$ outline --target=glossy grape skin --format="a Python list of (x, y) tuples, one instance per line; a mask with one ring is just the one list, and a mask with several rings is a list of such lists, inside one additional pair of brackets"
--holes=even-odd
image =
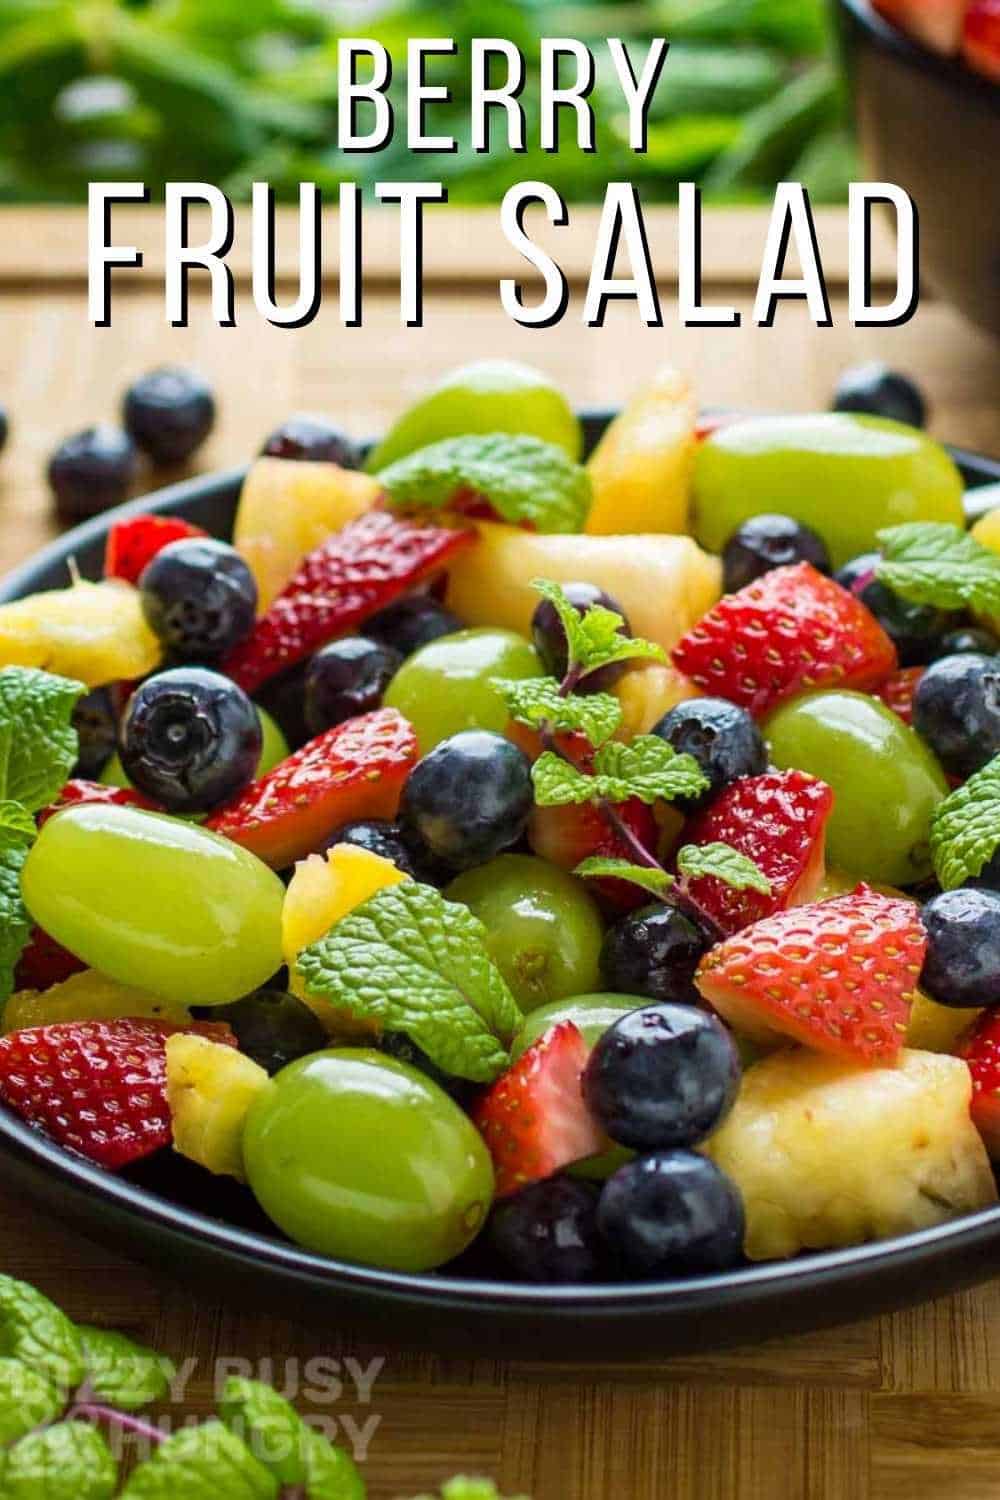
[(597, 1228), (597, 1191), (593, 1186), (563, 1175), (530, 1184), (498, 1204), (490, 1220), (490, 1239), (494, 1249), (520, 1279), (546, 1284), (571, 1284), (597, 1280), (607, 1272), (607, 1252)]
[(415, 727), (422, 756), (443, 740), (465, 729), (484, 729), (502, 732), (508, 723), (508, 710), (502, 697), (490, 683), (493, 678), (521, 679), (543, 675), (542, 663), (529, 643), (515, 632), (486, 628), (474, 628), (443, 637), (418, 650), (404, 663), (385, 691), (384, 704), (400, 711)]
[(313, 1251), (360, 1264), (412, 1272), (428, 1271), (454, 1258), (472, 1241), (484, 1222), (493, 1197), (493, 1169), (486, 1147), (471, 1121), (442, 1090), (420, 1071), (372, 1049), (340, 1048), (319, 1052), (284, 1069), (251, 1108), (244, 1133), (244, 1159), (249, 1183), (261, 1207), (291, 1239)]
[(641, 996), (626, 996), (605, 992), (593, 992), (573, 996), (538, 1008), (527, 1015), (512, 1043), (511, 1052), (513, 1062), (552, 1027), (565, 1020), (573, 1022), (584, 1037), (585, 1042), (592, 1047), (604, 1033), (622, 1017), (648, 1004), (648, 1000)]
[(882, 528), (911, 521), (946, 522), (965, 527), (960, 472), (945, 450), (914, 428), (881, 418), (837, 413), (743, 419), (723, 426), (700, 445), (694, 465), (695, 538), (710, 552), (720, 552), (729, 536), (749, 517), (765, 512), (786, 514), (810, 527), (826, 542), (834, 569), (877, 545), (877, 534)]
[(545, 861), (528, 855), (506, 854), (459, 876), (445, 891), (447, 899), (465, 904), (484, 924), (487, 930), (486, 946), (525, 1013), (554, 1001), (592, 990), (598, 982), (603, 927), (596, 905), (580, 881)]
[(39, 926), (86, 963), (110, 978), (192, 1006), (226, 1004), (264, 985), (282, 965), (281, 920), (284, 886), (260, 860), (230, 841), (187, 822), (131, 807), (92, 804), (70, 807), (44, 824), (21, 875), (25, 904)]
[(829, 553), (824, 542), (813, 530), (787, 516), (765, 513), (747, 519), (728, 540), (722, 553), (723, 569), (723, 588), (725, 593), (737, 592), (775, 568), (807, 561), (825, 575), (831, 572)]
[(864, 694), (835, 690), (810, 693), (779, 709), (764, 726), (772, 761), (780, 769), (798, 768), (825, 780), (835, 792), (834, 808), (827, 826), (827, 858), (830, 865), (847, 868), (869, 882), (903, 887), (919, 883), (932, 873), (929, 845), (930, 816), (949, 790), (941, 767), (919, 736), (882, 703)]
[(284, 991), (273, 989), (261, 989), (232, 1003), (210, 1011), (210, 1019), (227, 1022), (235, 1035), (240, 1050), (273, 1076), (292, 1062), (326, 1048), (327, 1034), (314, 1012), (300, 999)]

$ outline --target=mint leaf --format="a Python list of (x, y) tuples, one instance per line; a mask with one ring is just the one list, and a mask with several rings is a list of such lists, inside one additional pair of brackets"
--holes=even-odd
[[(491, 1480), (459, 1476), (441, 1485), (440, 1500), (504, 1500)], [(433, 1495), (416, 1496), (416, 1500), (437, 1500)], [(511, 1497), (511, 1500), (528, 1500), (527, 1496)]]
[(593, 745), (598, 746), (613, 736), (622, 721), (621, 704), (612, 694), (562, 695), (556, 681), (550, 677), (514, 680), (491, 678), (491, 686), (501, 693), (512, 718), (535, 729), (547, 726), (556, 732), (582, 732)]
[(78, 754), (78, 736), (71, 723), (73, 708), (85, 691), (83, 684), (37, 669), (10, 667), (0, 670), (0, 797), (21, 803), (30, 812), (36, 812), (53, 801), (68, 778)]
[(140, 1409), (164, 1398), (167, 1394), (175, 1372), (172, 1362), (146, 1347), (134, 1342), (121, 1333), (80, 1325), (79, 1330), (82, 1339), (86, 1370), (86, 1388), (96, 1399), (127, 1411)]
[(594, 777), (581, 772), (553, 752), (545, 751), (535, 762), (532, 769), (535, 802), (540, 807), (582, 804), (598, 799), (601, 794)]
[(25, 1436), (35, 1428), (52, 1422), (62, 1414), (66, 1404), (62, 1394), (48, 1378), (21, 1361), (8, 1358), (0, 1358), (0, 1446), (12, 1443)]
[(659, 896), (673, 884), (673, 877), (666, 871), (652, 867), (641, 866), (622, 859), (599, 857), (591, 857), (578, 864), (573, 873), (582, 877), (609, 877), (627, 881)]
[(915, 522), (887, 529), (877, 534), (884, 556), (875, 569), (877, 579), (899, 596), (913, 603), (931, 605), (948, 610), (968, 608), (988, 614), (1000, 615), (1000, 556), (981, 544), (969, 533), (957, 526), (944, 523)]
[(222, 1417), (230, 1429), (283, 1486), (303, 1486), (308, 1500), (364, 1500), (365, 1488), (354, 1462), (346, 1452), (334, 1446), (304, 1422), (292, 1405), (269, 1386), (244, 1379), (232, 1378), (225, 1386), (220, 1404)]
[(118, 1476), (117, 1466), (106, 1441), (99, 1431), (88, 1423), (72, 1421), (59, 1424), (25, 1437), (9, 1450), (2, 1476), (3, 1500), (111, 1500), (117, 1488)]
[(330, 1443), (318, 1432), (307, 1428), (307, 1443), (304, 1453), (306, 1472), (305, 1487), (307, 1500), (366, 1500), (366, 1486), (352, 1458), (345, 1450)]
[(443, 1071), (478, 1082), (492, 1082), (510, 1062), (507, 1048), (523, 1017), (501, 974), (486, 953), (486, 928), (465, 906), (447, 901), (436, 889), (412, 881), (381, 890), (337, 923), (327, 936), (300, 953), (295, 967), (309, 995), (327, 1000), (357, 1019), (375, 1019), (384, 1029), (405, 1032)]
[(18, 802), (0, 802), (0, 1008), (13, 991), (16, 966), (30, 936), (32, 924), (21, 895), (21, 873), (36, 832), (34, 819)]
[(513, 524), (529, 523), (541, 533), (576, 533), (583, 529), (592, 501), (591, 481), (585, 468), (570, 459), (564, 449), (532, 436), (495, 433), (466, 435), (445, 439), (408, 454), (376, 475), (391, 504), (401, 508), (441, 509), (465, 498), (484, 499), (500, 517)]
[(649, 805), (660, 799), (670, 801), (677, 797), (696, 797), (708, 788), (709, 781), (694, 758), (687, 754), (678, 754), (671, 745), (653, 734), (635, 737), (630, 744), (611, 742), (602, 747), (595, 756), (594, 767), (601, 795), (614, 802), (620, 802), (636, 796)]
[(134, 1470), (121, 1492), (120, 1500), (200, 1500), (276, 1500), (279, 1488), (278, 1482), (241, 1441), (219, 1421), (209, 1421), (197, 1427), (184, 1428), (164, 1440), (155, 1453)]
[(33, 1287), (6, 1275), (0, 1275), (0, 1354), (20, 1360), (53, 1381), (59, 1389), (70, 1393), (80, 1384), (85, 1374), (82, 1340), (78, 1330), (63, 1312)]
[(938, 881), (944, 890), (954, 889), (979, 876), (1000, 848), (1000, 756), (997, 756), (937, 806), (931, 817), (930, 842), (932, 858)]
[(737, 891), (751, 889), (766, 895), (771, 894), (771, 883), (753, 860), (724, 843), (712, 843), (704, 845), (687, 845), (681, 848), (676, 859), (678, 873), (689, 879), (697, 879), (706, 876), (714, 877)]
[(639, 638), (633, 638), (623, 633), (624, 620), (621, 615), (602, 606), (592, 605), (582, 616), (568, 599), (560, 586), (551, 580), (535, 579), (531, 586), (555, 608), (567, 640), (569, 670), (581, 676), (612, 663), (634, 659), (666, 660), (666, 654), (660, 646)]

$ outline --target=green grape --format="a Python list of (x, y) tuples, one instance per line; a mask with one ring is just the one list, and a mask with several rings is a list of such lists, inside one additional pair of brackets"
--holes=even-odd
[(284, 888), (279, 878), (252, 854), (226, 839), (185, 821), (129, 807), (84, 804), (68, 808), (44, 824), (22, 872), (23, 898), (34, 920), (69, 951), (110, 978), (184, 1004), (216, 1005), (230, 1002), (264, 984), (282, 965), (281, 924)]
[(944, 449), (920, 431), (887, 419), (840, 414), (748, 418), (722, 427), (701, 445), (696, 459), (694, 486), (694, 527), (697, 540), (710, 551), (718, 552), (746, 519), (766, 511), (786, 514), (814, 529), (826, 541), (835, 568), (876, 547), (876, 534), (883, 528), (910, 521), (937, 521), (964, 525), (963, 486), (958, 469)]
[(595, 903), (581, 882), (544, 860), (526, 855), (504, 854), (458, 877), (445, 892), (448, 899), (465, 904), (487, 926), (487, 949), (502, 973), (524, 1012), (591, 989), (599, 982), (599, 957), (604, 928)]
[(451, 735), (467, 729), (504, 730), (509, 718), (505, 702), (491, 683), (492, 678), (520, 679), (543, 675), (543, 668), (533, 648), (522, 636), (507, 630), (479, 628), (465, 630), (429, 643), (405, 661), (385, 692), (384, 703), (399, 710), (415, 727), (422, 756)]
[[(256, 705), (263, 736), (261, 751), (256, 772), (257, 777), (265, 775), (289, 755), (289, 747), (283, 732), (270, 714), (261, 705)], [(127, 776), (119, 754), (115, 751), (102, 772), (99, 780), (106, 785), (134, 790), (134, 785)]]
[(830, 864), (854, 871), (863, 880), (895, 886), (915, 885), (932, 873), (928, 834), (932, 812), (949, 791), (942, 769), (920, 737), (881, 702), (864, 694), (847, 691), (821, 691), (808, 694), (779, 709), (764, 726), (772, 761), (779, 769), (797, 768), (816, 775), (834, 789), (835, 803), (827, 828), (827, 854)]
[(608, 1028), (623, 1016), (652, 1003), (648, 998), (627, 996), (608, 992), (583, 993), (542, 1006), (527, 1015), (512, 1043), (511, 1052), (514, 1061), (553, 1026), (567, 1020), (577, 1026), (588, 1046), (592, 1047)]
[(432, 1269), (454, 1258), (472, 1241), (484, 1222), (493, 1196), (493, 1168), (484, 1143), (470, 1120), (443, 1090), (415, 1068), (373, 1050), (345, 1048), (322, 1051), (288, 1065), (252, 1106), (244, 1132), (244, 1159), (248, 1181), (263, 1210), (291, 1238), (308, 1249), (362, 1264), (415, 1272)]

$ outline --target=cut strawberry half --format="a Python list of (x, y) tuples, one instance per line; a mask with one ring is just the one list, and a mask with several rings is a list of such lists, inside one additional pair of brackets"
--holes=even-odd
[(775, 914), (723, 942), (704, 957), (695, 978), (701, 994), (734, 1029), (752, 1041), (768, 1044), (787, 1036), (813, 1049), (867, 1063), (893, 1063), (904, 1044), (910, 1012), (928, 941), (915, 902), (885, 897), (862, 885), (853, 894)]
[(986, 1009), (975, 1022), (958, 1049), (958, 1055), (966, 1061), (972, 1078), (971, 1116), (982, 1137), (991, 1158), (1000, 1159), (1000, 1011)]
[(926, 669), (920, 666), (900, 669), (874, 690), (874, 695), (901, 718), (907, 725), (912, 725), (914, 699), (918, 685)]
[(258, 622), (253, 633), (224, 663), (223, 669), (250, 694), (275, 674), (290, 668), (338, 636), (346, 634), (403, 593), (446, 566), (459, 552), (475, 543), (476, 533), (470, 529), (453, 529), (406, 519), (386, 510), (374, 510), (358, 517), (307, 556), (292, 579)]
[(875, 0), (875, 9), (909, 35), (933, 50), (950, 55), (957, 52), (961, 40), (964, 16), (968, 0)]
[(205, 826), (248, 849), (275, 869), (283, 869), (320, 848), (330, 833), (345, 823), (358, 820), (395, 818), (405, 780), (418, 759), (417, 739), (411, 724), (394, 709), (382, 709), (340, 724), (312, 741), (248, 787), (239, 797), (210, 818)]
[(673, 649), (673, 664), (704, 692), (727, 698), (760, 717), (788, 697), (803, 690), (837, 685), (863, 690), (876, 686), (898, 668), (895, 645), (865, 605), (836, 582), (823, 576), (808, 562), (776, 568), (735, 594), (724, 597)]
[(28, 942), (17, 963), (14, 982), (16, 990), (42, 991), (63, 982), (87, 967), (82, 961), (72, 954), (41, 928), (34, 927)]
[(37, 821), (40, 827), (53, 816), (67, 807), (79, 804), (101, 804), (119, 806), (133, 806), (152, 811), (164, 811), (161, 807), (136, 789), (111, 786), (81, 779), (73, 779), (66, 783), (55, 801), (37, 815)]
[(590, 1054), (582, 1034), (572, 1022), (564, 1021), (551, 1028), (481, 1097), (472, 1114), (493, 1159), (497, 1196), (506, 1196), (573, 1163), (608, 1149), (608, 1139), (588, 1110), (581, 1092), (581, 1076)]
[[(536, 807), (531, 816), (528, 829), (528, 840), (534, 852), (565, 870), (572, 871), (584, 860), (591, 857), (617, 858), (635, 863), (635, 855), (628, 841), (613, 830), (599, 808), (591, 803), (557, 807)], [(613, 810), (635, 840), (648, 852), (656, 852), (660, 831), (653, 810), (639, 799), (635, 798), (614, 806)], [(650, 901), (649, 895), (633, 884), (612, 878), (601, 878), (587, 882), (616, 911), (630, 911)]]
[(723, 935), (731, 935), (773, 913), (814, 900), (825, 876), (825, 829), (835, 800), (831, 788), (817, 778), (794, 769), (738, 780), (722, 791), (706, 811), (693, 819), (684, 832), (684, 844), (725, 843), (753, 860), (771, 884), (770, 896), (749, 889), (740, 891), (708, 875), (688, 882), (687, 889), (700, 910), (708, 914)]
[(142, 573), (155, 555), (167, 545), (178, 540), (207, 535), (204, 530), (178, 517), (154, 515), (150, 514), (136, 517), (116, 523), (109, 531), (106, 544), (104, 571), (105, 577), (122, 579), (136, 585)]
[(177, 1030), (190, 1030), (213, 1041), (236, 1046), (229, 1025), (203, 1022), (186, 1029), (144, 1019), (63, 1023), (25, 1029), (0, 1037), (0, 1100), (50, 1138), (109, 1170), (118, 1170), (169, 1145), (171, 1138), (171, 1118), (166, 1096), (166, 1039)]
[(962, 44), (963, 55), (971, 67), (996, 82), (1000, 83), (1000, 0), (971, 0), (965, 17)]

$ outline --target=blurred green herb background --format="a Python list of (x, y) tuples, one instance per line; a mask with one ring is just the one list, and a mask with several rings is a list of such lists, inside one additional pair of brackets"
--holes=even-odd
[[(672, 200), (678, 180), (699, 180), (708, 200), (746, 203), (768, 195), (779, 179), (803, 180), (818, 202), (840, 202), (856, 168), (831, 41), (828, 0), (627, 0), (619, 3), (547, 0), (395, 0), (7, 0), (0, 0), (0, 201), (80, 201), (90, 180), (143, 179), (154, 195), (166, 180), (207, 180), (244, 199), (255, 179), (269, 181), (281, 199), (294, 198), (303, 179), (332, 190), (342, 180), (429, 178), (446, 182), (452, 203), (496, 203), (512, 182), (535, 177), (552, 183), (570, 201), (600, 200), (608, 180), (632, 179), (648, 200)], [(468, 149), (468, 40), (490, 34), (515, 40), (534, 69), (539, 35), (579, 37), (595, 47), (599, 75), (593, 98), (598, 124), (598, 152), (589, 156), (568, 142), (554, 155), (543, 154), (529, 127), (527, 155), (514, 156), (503, 146), (484, 157)], [(379, 154), (342, 156), (336, 149), (336, 43), (339, 35), (369, 36), (393, 52), (397, 90), (404, 78), (407, 37), (455, 37), (459, 56), (429, 60), (428, 79), (452, 85), (452, 103), (428, 107), (428, 129), (455, 134), (461, 145), (456, 155), (411, 156), (403, 139)], [(638, 157), (628, 149), (623, 103), (602, 42), (609, 34), (636, 41), (662, 34), (673, 43), (651, 117), (648, 154)], [(530, 74), (523, 101), (531, 124), (534, 95)]]

